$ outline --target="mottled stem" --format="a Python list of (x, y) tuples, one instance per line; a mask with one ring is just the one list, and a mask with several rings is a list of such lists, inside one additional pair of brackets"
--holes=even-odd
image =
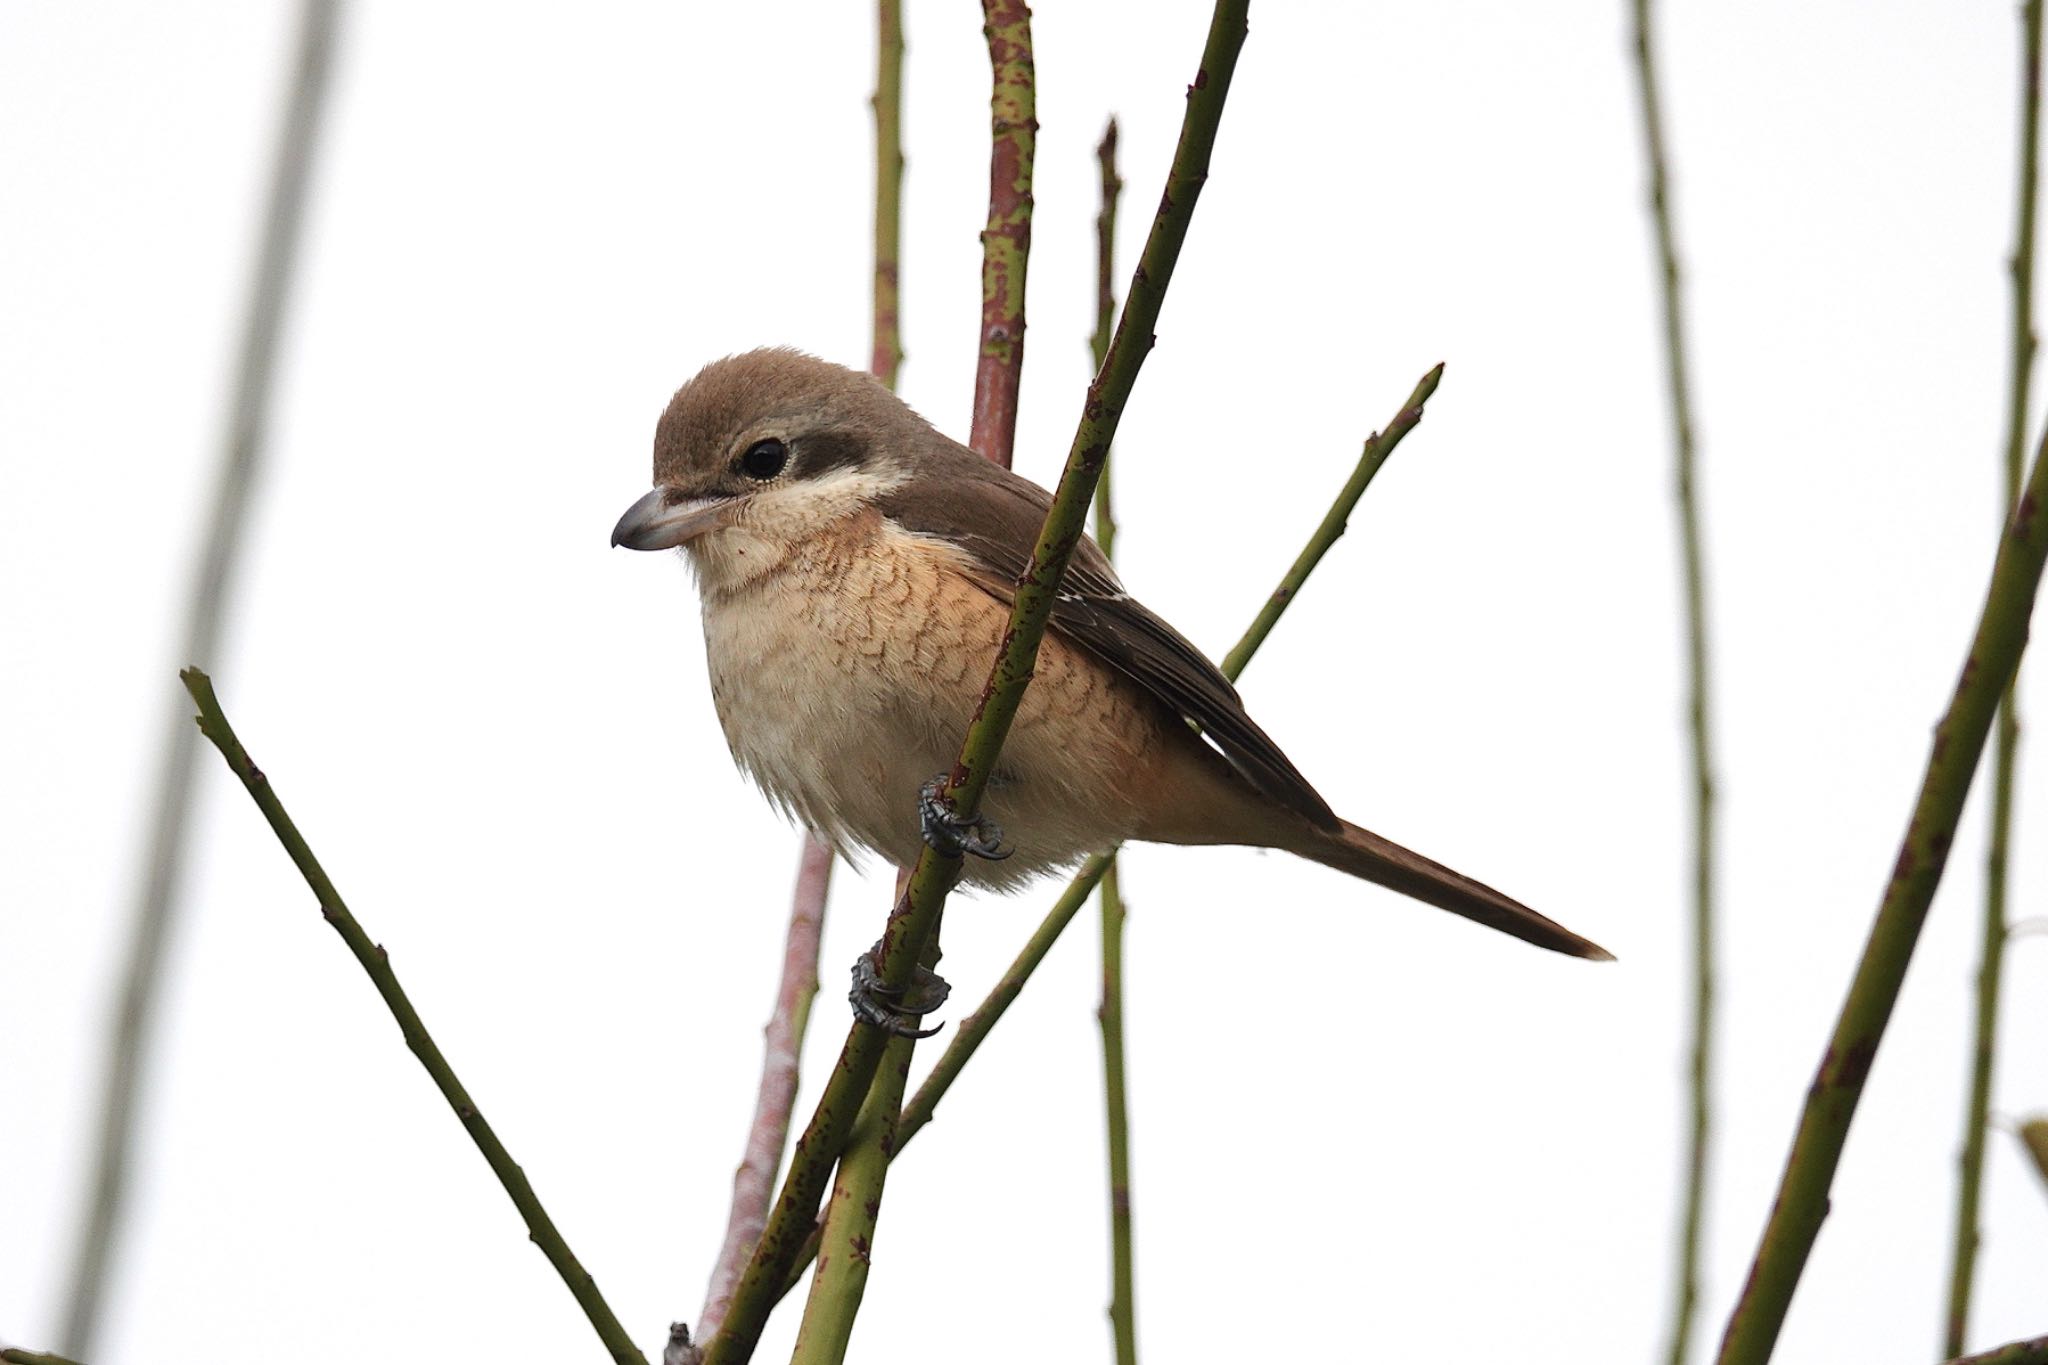
[(982, 236), (982, 306), (970, 444), (979, 454), (1007, 468), (1011, 466), (1018, 410), (1026, 324), (1025, 306), (1033, 203), (1032, 184), (1037, 128), (1030, 10), (1023, 0), (983, 0), (984, 30), (992, 69), (990, 190), (987, 224)]
[(324, 919), (335, 929), (366, 972), (400, 1028), (405, 1041), (451, 1107), (522, 1216), (532, 1240), (556, 1270), (618, 1365), (646, 1365), (644, 1360), (550, 1218), (523, 1173), (476, 1106), (422, 1022), (390, 966), (386, 949), (372, 941), (359, 925), (275, 793), (266, 775), (256, 766), (225, 717), (207, 674), (189, 667), (179, 674), (198, 709), (198, 730), (218, 748), (232, 773), (241, 781), (313, 893)]

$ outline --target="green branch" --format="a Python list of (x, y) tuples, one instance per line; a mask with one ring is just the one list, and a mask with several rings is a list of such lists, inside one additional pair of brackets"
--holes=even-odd
[(1635, 63), (1649, 176), (1649, 201), (1658, 259), (1667, 383), (1673, 429), (1675, 498), (1681, 549), (1687, 668), (1693, 838), (1692, 939), (1693, 972), (1688, 1077), (1690, 1123), (1683, 1168), (1677, 1280), (1667, 1355), (1670, 1365), (1683, 1365), (1690, 1358), (1701, 1279), (1710, 1143), (1714, 1005), (1714, 881), (1716, 805), (1712, 754), (1704, 550), (1695, 479), (1695, 453), (1682, 288), (1670, 194), (1668, 161), (1654, 52), (1650, 0), (1633, 0)]
[(19, 1348), (0, 1348), (0, 1362), (7, 1362), (7, 1365), (79, 1365), (75, 1360), (55, 1354), (32, 1351)]
[(874, 227), (871, 372), (893, 391), (904, 354), (900, 334), (900, 232), (904, 159), (901, 140), (903, 39), (901, 0), (878, 0), (877, 83), (870, 101), (875, 121), (876, 179)]
[(2002, 533), (1984, 605), (1948, 711), (1937, 727), (1923, 782), (1895, 864), (1832, 1036), (1808, 1093), (1781, 1184), (1744, 1289), (1727, 1325), (1719, 1365), (1760, 1365), (1769, 1358), (1803, 1268), (1826, 1213), (1830, 1186), (1858, 1102), (1949, 853), (1956, 827), (2002, 695), (2018, 669), (2048, 546), (2048, 454), (2037, 449), (2030, 477)]
[(1403, 406), (1382, 432), (1375, 432), (1365, 443), (1354, 470), (1314, 532), (1237, 643), (1224, 657), (1219, 666), (1228, 679), (1236, 680), (1307, 581), (1317, 564), (1348, 528), (1348, 520), (1359, 499), (1403, 438), (1420, 422), (1424, 406), (1440, 383), (1444, 367), (1441, 363), (1426, 373), (1417, 383)]
[[(1136, 1365), (1132, 1216), (1126, 1050), (1124, 1040), (1124, 984), (1123, 951), (1127, 916), (1117, 856), (1111, 853), (1100, 883), (1101, 993), (1097, 1014), (1103, 1052), (1112, 1278), (1109, 1312), (1117, 1365)], [(1114, 279), (1114, 237), (1122, 182), (1115, 165), (1119, 126), (1112, 116), (1096, 149), (1099, 174), (1099, 210), (1096, 220), (1096, 324), (1091, 340), (1091, 357), (1098, 372), (1107, 356), (1115, 314)], [(1094, 537), (1105, 558), (1113, 561), (1117, 530), (1112, 499), (1111, 464), (1106, 461), (1094, 498)]]
[[(1980, 1233), (1980, 1212), (2007, 924), (2007, 890), (2014, 803), (2014, 774), (2019, 738), (2016, 679), (2005, 690), (1998, 717), (1970, 1086), (1963, 1128), (1943, 1354), (1954, 1356), (1965, 1350)], [(2043, 19), (2043, 0), (2028, 0), (2023, 9), (2021, 128), (2015, 243), (2010, 263), (2012, 282), (2011, 367), (2004, 456), (2005, 516), (2011, 517), (2019, 495), (2028, 418), (2030, 381), (2036, 344), (2032, 316), (2033, 255), (2036, 225)]]
[[(1080, 536), (1096, 478), (1140, 369), (1201, 187), (1245, 28), (1246, 0), (1218, 0), (1168, 181), (1106, 363), (1089, 389), (1084, 413), (1029, 568), (1018, 585), (1006, 640), (944, 792), (961, 814), (973, 813), (1028, 682), (1060, 578)], [(872, 1025), (856, 1022), (791, 1162), (788, 1176), (722, 1330), (706, 1345), (705, 1365), (734, 1365), (750, 1357), (768, 1313), (796, 1263), (823, 1195), (825, 1176), (842, 1150), (881, 1060), (886, 1035)], [(959, 860), (924, 849), (873, 953), (874, 967), (887, 988), (904, 988), (934, 932), (947, 894), (960, 874)]]
[(315, 895), (323, 917), (337, 931), (370, 978), (398, 1024), (406, 1042), (456, 1114), (526, 1222), (530, 1237), (557, 1271), (618, 1365), (646, 1365), (644, 1360), (549, 1217), (523, 1173), (475, 1105), (421, 1021), (390, 966), (386, 952), (363, 931), (277, 797), (264, 773), (256, 767), (225, 717), (207, 674), (189, 667), (179, 675), (198, 708), (198, 730), (218, 748), (231, 771), (242, 782), (287, 853)]
[(838, 1171), (814, 1253), (817, 1267), (791, 1359), (792, 1365), (820, 1365), (844, 1361), (868, 1278), (886, 1175), (895, 1149), (899, 1112), (916, 1039), (898, 1036), (889, 1041), (879, 1072), (863, 1104)]

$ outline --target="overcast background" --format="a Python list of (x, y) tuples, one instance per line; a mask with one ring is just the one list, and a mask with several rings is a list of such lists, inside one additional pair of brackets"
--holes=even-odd
[[(1260, 3), (1186, 251), (1117, 449), (1122, 555), (1133, 590), (1210, 649), (1232, 642), (1353, 463), (1426, 367), (1448, 362), (1443, 388), (1243, 684), (1250, 708), (1343, 813), (1499, 885), (1617, 951), (1612, 967), (1554, 957), (1278, 854), (1138, 849), (1127, 868), (1139, 1337), (1150, 1359), (1416, 1359), (1460, 1338), (1539, 1362), (1646, 1360), (1662, 1349), (1670, 1291), (1684, 1017), (1685, 783), (1668, 430), (1623, 5)], [(709, 705), (694, 593), (680, 562), (607, 549), (613, 520), (648, 485), (649, 435), (669, 392), (708, 358), (770, 342), (861, 365), (868, 352), (870, 6), (355, 4), (349, 7), (253, 533), (216, 681), (230, 716), (619, 1315), (647, 1349), (699, 1305), (753, 1093), (797, 839), (734, 772)], [(1672, 5), (1661, 31), (1696, 353), (1725, 806), (1724, 1053), (1703, 1344), (1719, 1338), (1976, 618), (1998, 523), (2018, 30), (2007, 3), (1729, 3)], [(0, 1340), (54, 1347), (107, 1020), (177, 659), (174, 641), (218, 437), (296, 6), (17, 2), (0, 9), (0, 639), (0, 1228)], [(601, 1360), (596, 1341), (249, 802), (208, 749), (129, 1231), (96, 1361)], [(855, 1359), (1106, 1360), (1107, 1249), (1092, 909), (1071, 931), (890, 1181)], [(1938, 1351), (1980, 904), (1983, 801), (1974, 802), (1870, 1085), (1779, 1358), (1920, 1362)], [(1159, 195), (1207, 7), (1044, 1), (1035, 20), (1041, 129), (1019, 469), (1054, 478), (1086, 383), (1097, 135), (1111, 110), (1124, 120), (1125, 272)], [(975, 5), (908, 5), (903, 394), (953, 434), (967, 428), (986, 184), (987, 65)], [(2040, 1332), (2048, 1201), (2007, 1134), (1992, 1136), (1976, 1345)], [(2048, 937), (2012, 952), (1996, 1109), (2048, 1108)], [(955, 1017), (979, 997), (1055, 891), (960, 902), (945, 933)], [(836, 879), (808, 1077), (840, 1046), (843, 968), (878, 931), (887, 871)], [(2025, 752), (2013, 910), (2044, 914), (2040, 742)], [(2030, 714), (2048, 717), (2048, 667), (2026, 675)], [(788, 1312), (760, 1356), (787, 1354)]]

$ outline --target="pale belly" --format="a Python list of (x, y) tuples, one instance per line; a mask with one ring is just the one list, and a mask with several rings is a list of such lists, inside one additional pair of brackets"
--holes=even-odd
[[(901, 868), (921, 850), (917, 792), (925, 780), (952, 767), (1007, 622), (1008, 609), (925, 553), (890, 545), (890, 551), (799, 563), (731, 593), (706, 592), (704, 623), (714, 702), (735, 760), (777, 804), (832, 842), (871, 849)], [(967, 860), (966, 881), (1003, 888), (1075, 862), (1137, 832), (1139, 820), (1125, 794), (1161, 749), (1160, 717), (1143, 693), (1058, 637), (1049, 635), (983, 805), (1015, 851), (1006, 861)]]

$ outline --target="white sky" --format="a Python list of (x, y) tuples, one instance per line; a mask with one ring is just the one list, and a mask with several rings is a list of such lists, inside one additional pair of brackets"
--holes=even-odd
[[(1606, 969), (1549, 956), (1280, 855), (1142, 849), (1127, 872), (1141, 1346), (1150, 1359), (1414, 1359), (1452, 1339), (1506, 1341), (1528, 1362), (1649, 1359), (1664, 1336), (1680, 1112), (1684, 782), (1667, 435), (1623, 5), (1260, 3), (1194, 229), (1118, 448), (1126, 578), (1154, 607), (1218, 652), (1232, 641), (1377, 426), (1438, 359), (1444, 388), (1244, 684), (1249, 705), (1343, 813), (1493, 881), (1619, 952)], [(751, 1098), (796, 839), (733, 772), (708, 704), (694, 597), (681, 564), (607, 549), (613, 519), (646, 486), (650, 429), (669, 392), (709, 357), (777, 341), (857, 364), (866, 356), (872, 21), (863, 4), (475, 6), (352, 6), (253, 539), (217, 681), (232, 718), (623, 1321), (648, 1348), (699, 1304)], [(1663, 30), (1696, 352), (1726, 793), (1726, 1024), (1705, 1340), (1719, 1337), (1981, 601), (1998, 509), (2017, 27), (2007, 4), (1677, 4)], [(148, 785), (175, 685), (174, 633), (214, 451), (293, 7), (19, 3), (0, 11), (1, 506), (0, 857), (0, 1340), (51, 1346)], [(249, 803), (209, 753), (132, 1230), (98, 1361), (601, 1360), (599, 1347)], [(890, 1182), (855, 1359), (1107, 1359), (1107, 1280), (1092, 910), (1063, 943)], [(1974, 805), (1870, 1086), (1780, 1360), (1928, 1360), (1938, 1346), (1980, 880), (1983, 806)], [(1164, 174), (1207, 7), (1044, 3), (1036, 21), (1042, 129), (1020, 469), (1048, 480), (1066, 450), (1086, 373), (1095, 138), (1108, 111), (1124, 119), (1127, 269)], [(945, 429), (965, 433), (986, 187), (986, 68), (975, 7), (912, 2), (909, 14), (904, 394)], [(1977, 1341), (2040, 1333), (2048, 1202), (2003, 1134), (1992, 1141)], [(1997, 1108), (2048, 1109), (2047, 937), (2014, 949)], [(964, 1013), (1041, 912), (1054, 888), (950, 915), (946, 967)], [(842, 970), (880, 923), (885, 883), (840, 877), (809, 1064), (817, 1072), (843, 1038)], [(2034, 742), (2023, 781), (2015, 913), (2048, 913), (2038, 816), (2047, 754)]]

